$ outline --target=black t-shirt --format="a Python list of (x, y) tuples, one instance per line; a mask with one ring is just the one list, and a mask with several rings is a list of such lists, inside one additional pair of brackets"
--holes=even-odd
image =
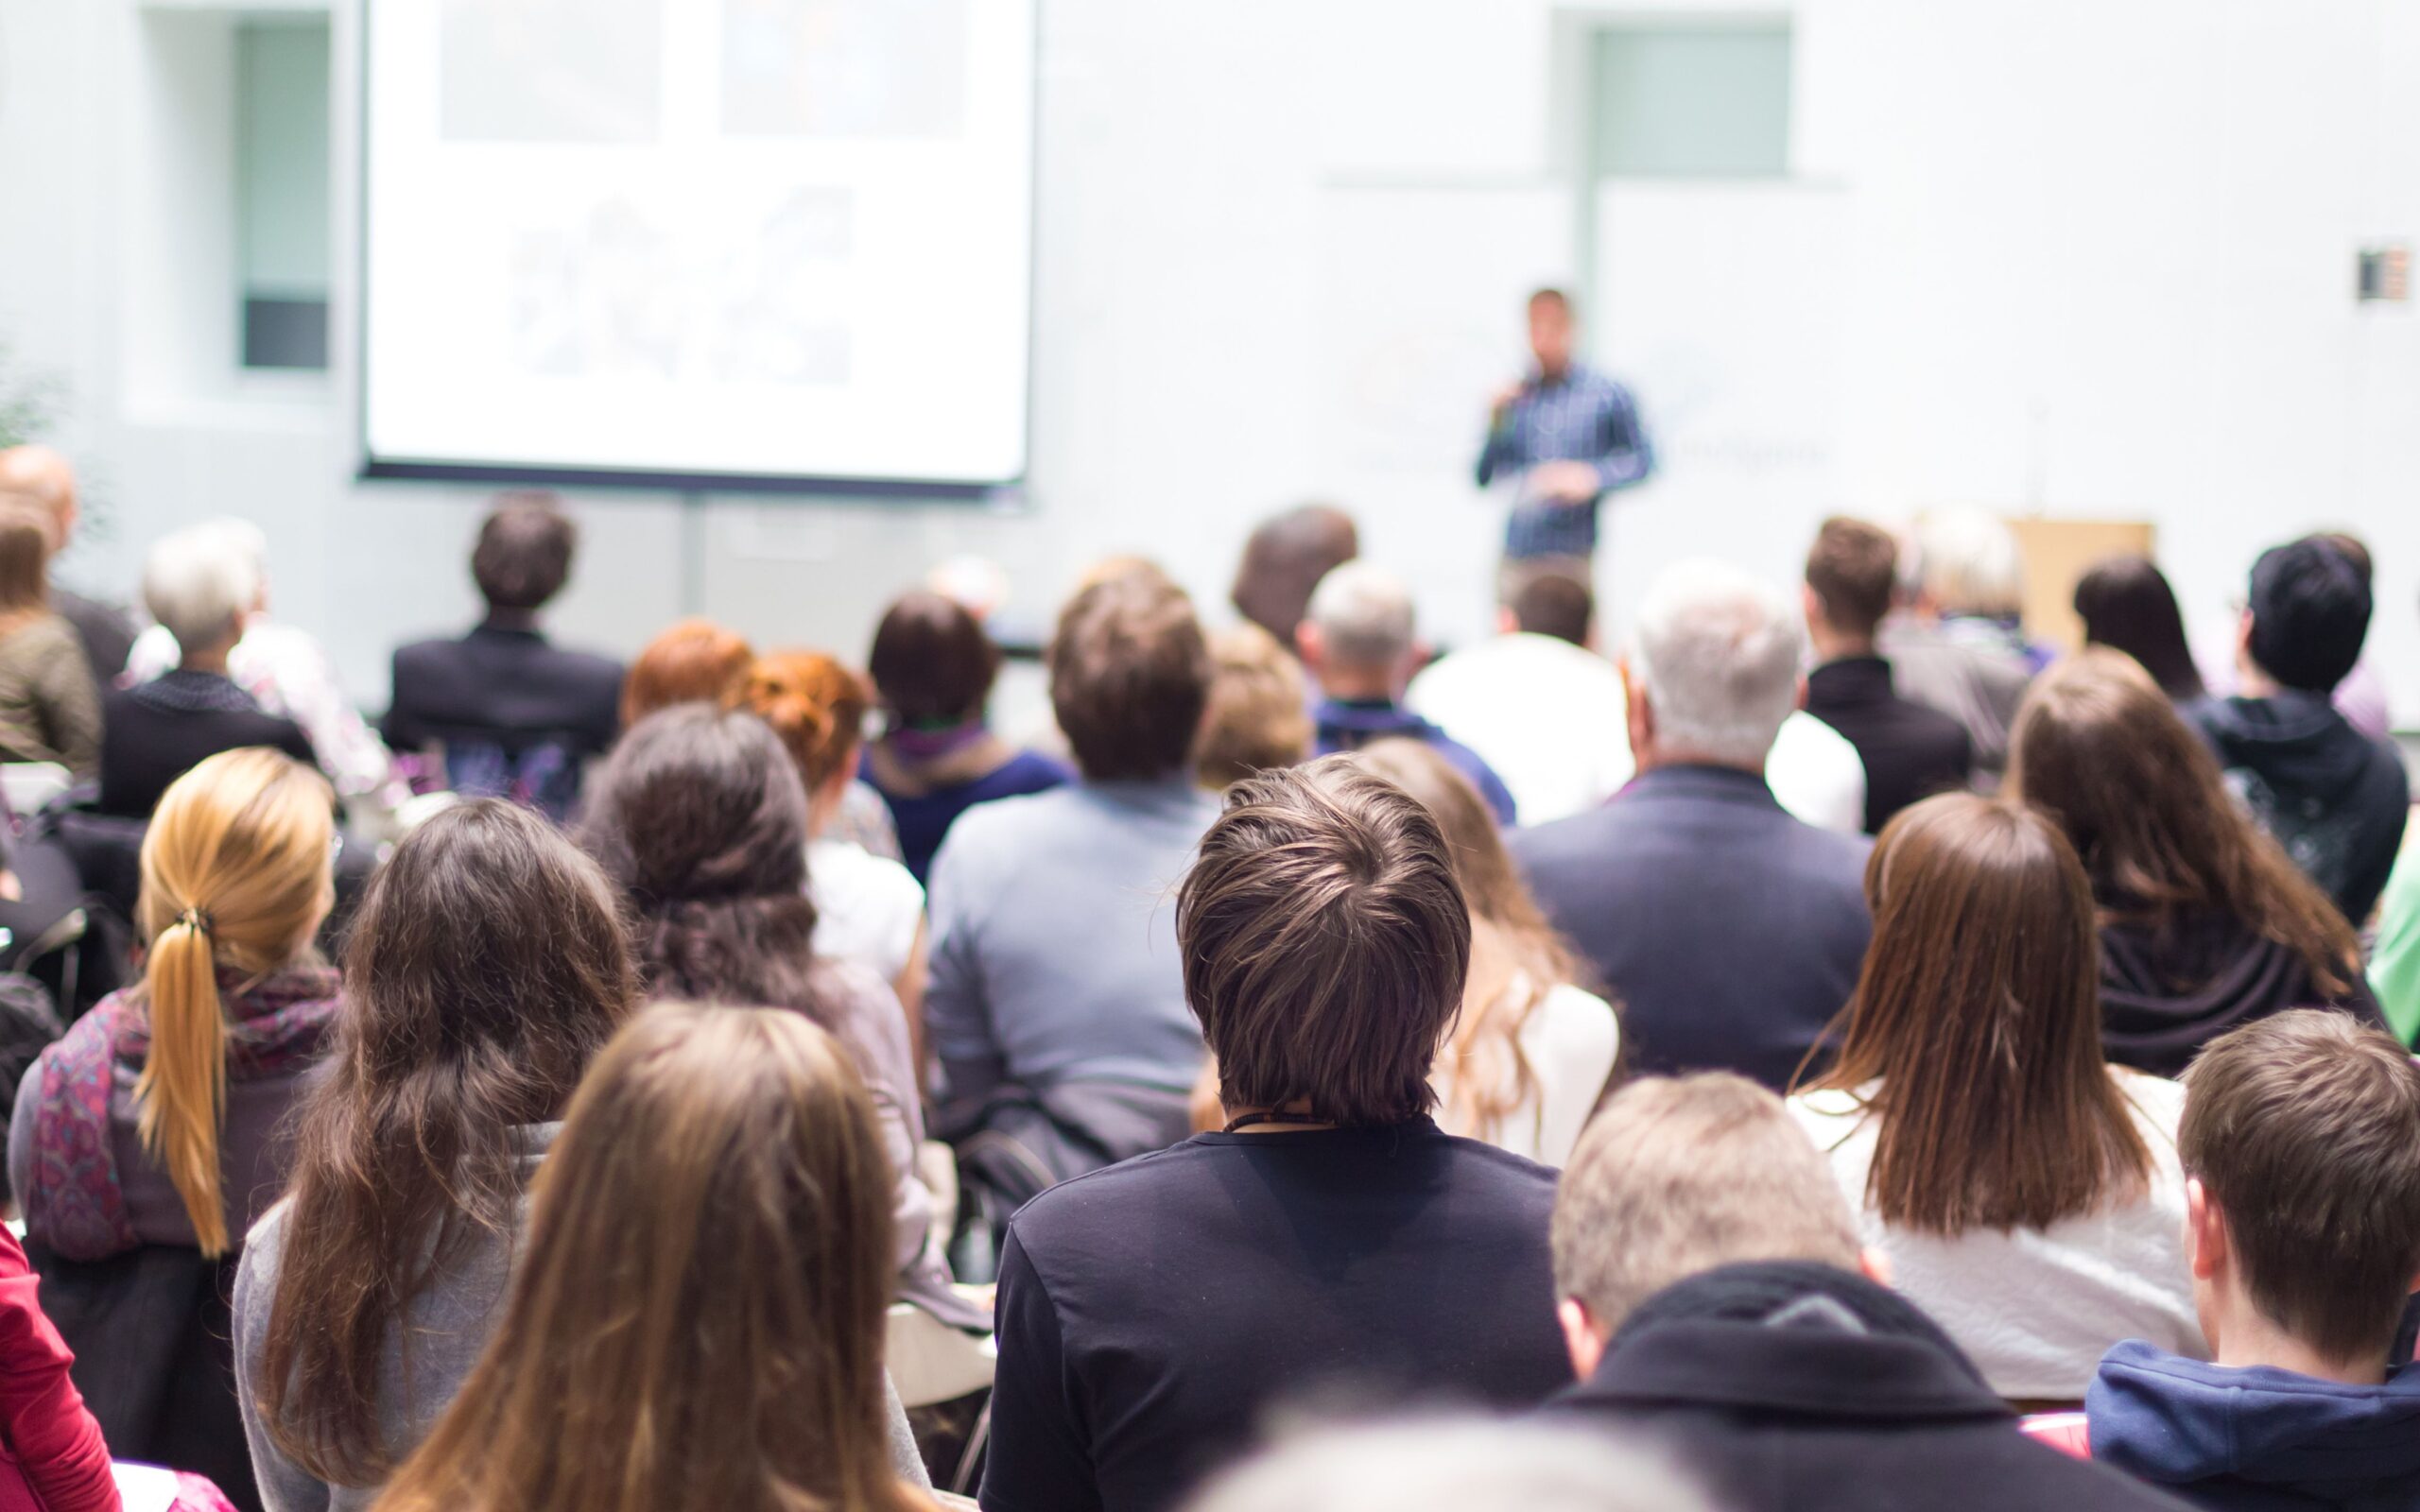
[(1417, 1402), (1526, 1408), (1570, 1383), (1556, 1319), (1547, 1240), (1554, 1172), (1477, 1142), (1446, 1136), (1424, 1119), (1392, 1126), (1242, 1135), (1211, 1134), (1056, 1186), (1013, 1218), (1001, 1260), (992, 1443), (980, 1500), (987, 1512), (1161, 1512), (1249, 1445), (1270, 1405), (1299, 1400), (1355, 1407)]

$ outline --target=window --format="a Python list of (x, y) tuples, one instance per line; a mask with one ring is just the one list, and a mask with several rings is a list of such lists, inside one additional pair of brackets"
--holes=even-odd
[(323, 370), (328, 365), (330, 265), (330, 33), (324, 16), (243, 17), (234, 26), (236, 220), (242, 367), (249, 369)]
[(1729, 25), (1637, 26), (1605, 29), (1597, 38), (1594, 158), (1598, 178), (1782, 178), (1789, 173), (1791, 37), (1787, 20)]

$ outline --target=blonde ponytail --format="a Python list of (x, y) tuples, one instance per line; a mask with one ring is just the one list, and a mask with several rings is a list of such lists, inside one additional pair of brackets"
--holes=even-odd
[(273, 750), (251, 748), (213, 755), (178, 780), (162, 798), (144, 840), (139, 923), (149, 943), (143, 988), (151, 1042), (135, 1088), (138, 1133), (145, 1152), (161, 1165), (182, 1197), (202, 1253), (216, 1259), (232, 1248), (221, 1168), (229, 1036), (216, 974), (221, 966), (256, 978), (285, 967), (304, 949), (331, 904), (332, 793), (322, 777)]
[(224, 1117), (226, 1033), (207, 922), (190, 908), (152, 941), (146, 967), (145, 982), (152, 1045), (136, 1085), (139, 1133), (144, 1149), (164, 1167), (182, 1199), (203, 1255), (216, 1259), (230, 1248), (220, 1173), (219, 1136)]

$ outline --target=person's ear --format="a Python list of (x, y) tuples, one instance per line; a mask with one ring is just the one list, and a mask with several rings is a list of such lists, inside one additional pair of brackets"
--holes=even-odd
[(1654, 728), (1653, 713), (1647, 693), (1627, 656), (1617, 659), (1616, 664), (1622, 683), (1626, 704), (1628, 731), (1634, 758), (1641, 747), (1652, 739)]
[(1796, 679), (1792, 708), (1793, 713), (1805, 711), (1806, 705), (1808, 683), (1806, 678), (1803, 675)]
[(1316, 674), (1321, 670), (1324, 648), (1323, 640), (1319, 627), (1313, 622), (1305, 619), (1297, 626), (1295, 633), (1296, 649), (1303, 663)]
[(1496, 616), (1496, 627), (1498, 635), (1508, 635), (1517, 632), (1520, 627), (1517, 616), (1510, 606), (1499, 606)]
[(1860, 1249), (1857, 1270), (1868, 1280), (1887, 1289), (1894, 1286), (1894, 1269), (1887, 1254), (1875, 1246), (1865, 1246)]
[(1398, 672), (1396, 681), (1399, 686), (1408, 684), (1411, 678), (1426, 666), (1434, 658), (1434, 648), (1425, 642), (1416, 640), (1407, 650), (1404, 662)]
[(2186, 1241), (2190, 1274), (2197, 1280), (2211, 1280), (2226, 1260), (2228, 1240), (2221, 1212), (2210, 1202), (2205, 1185), (2196, 1177), (2187, 1180)]
[(1577, 1298), (1565, 1298), (1558, 1304), (1557, 1314), (1576, 1379), (1586, 1381), (1594, 1375), (1605, 1353), (1606, 1340), (1599, 1334), (1585, 1304)]
[(1802, 615), (1811, 627), (1824, 625), (1822, 599), (1810, 584), (1802, 584)]

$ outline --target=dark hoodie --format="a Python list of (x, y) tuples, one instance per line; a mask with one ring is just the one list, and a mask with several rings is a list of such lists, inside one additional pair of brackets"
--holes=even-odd
[[(2181, 914), (2164, 925), (2113, 921), (2100, 928), (2103, 1048), (2109, 1061), (2160, 1076), (2179, 1076), (2202, 1044), (2242, 1024), (2294, 1007), (2336, 1006), (2380, 1029), (2388, 1027), (2356, 961), (2339, 969), (2347, 986), (2338, 994), (2321, 991), (2302, 956), (2283, 944), (2258, 935), (2231, 914)], [(2135, 912), (2122, 902), (2113, 910), (2123, 919)]]
[(1380, 738), (1409, 738), (1430, 746), (1472, 783), (1494, 813), (1499, 825), (1510, 829), (1515, 822), (1514, 799), (1508, 787), (1477, 752), (1447, 735), (1441, 728), (1393, 701), (1326, 698), (1315, 710), (1318, 755), (1356, 750)]
[(2358, 927), (2366, 921), (2394, 865), (2409, 813), (2411, 795), (2401, 758), (2391, 745), (2363, 737), (2334, 709), (2325, 694), (2286, 689), (2271, 698), (2206, 698), (2189, 707), (2187, 713), (2216, 751), (2231, 783), (2257, 818)]
[(2221, 1512), (2401, 1512), (2420, 1506), (2420, 1368), (2405, 1366), (2382, 1384), (2358, 1387), (2265, 1366), (2231, 1367), (2184, 1359), (2139, 1341), (2127, 1341), (2108, 1351), (2085, 1401), (2093, 1456)]

